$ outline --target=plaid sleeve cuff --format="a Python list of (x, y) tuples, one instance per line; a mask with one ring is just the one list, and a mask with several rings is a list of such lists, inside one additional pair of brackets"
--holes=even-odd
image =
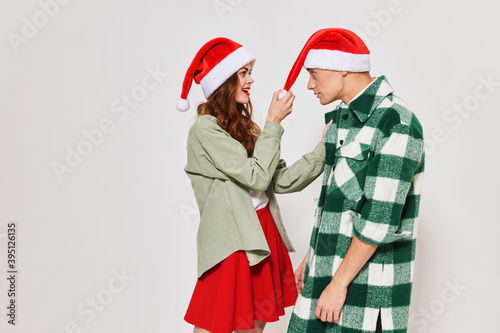
[(399, 240), (411, 237), (411, 232), (409, 231), (395, 232), (395, 230), (390, 230), (390, 226), (387, 224), (376, 223), (368, 221), (362, 218), (358, 213), (352, 212), (353, 220), (353, 230), (355, 235), (361, 240), (366, 243), (372, 244), (378, 246), (386, 244)]

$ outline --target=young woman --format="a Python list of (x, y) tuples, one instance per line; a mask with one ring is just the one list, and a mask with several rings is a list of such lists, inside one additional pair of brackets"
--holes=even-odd
[(251, 74), (255, 57), (238, 44), (226, 38), (216, 38), (203, 46), (195, 57), (186, 74), (180, 101), (176, 107), (183, 111), (189, 109), (189, 103), (186, 99), (193, 80), (201, 85), (207, 101), (198, 106), (198, 116), (188, 135), (186, 172), (191, 181), (200, 212), (200, 222), (197, 241), (198, 259), (198, 280), (185, 319), (189, 323), (194, 324), (194, 333), (262, 332), (266, 322), (277, 321), (284, 312), (284, 308), (294, 304), (297, 296), (293, 271), (288, 251), (294, 251), (284, 227), (274, 193), (299, 192), (323, 172), (325, 151), (323, 143), (319, 142), (314, 150), (289, 167), (280, 158), (280, 142), (283, 131), (280, 122), (291, 112), (294, 96), (289, 92), (278, 102), (279, 91), (274, 93), (263, 131), (252, 120), (252, 106), (250, 100), (250, 92), (253, 81)]

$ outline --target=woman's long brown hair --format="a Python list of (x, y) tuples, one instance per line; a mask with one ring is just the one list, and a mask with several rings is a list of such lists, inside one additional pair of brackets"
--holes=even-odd
[(207, 100), (207, 102), (200, 104), (197, 109), (198, 116), (208, 114), (217, 117), (218, 125), (231, 135), (230, 136), (241, 143), (247, 151), (249, 157), (253, 156), (253, 152), (256, 141), (261, 132), (257, 124), (252, 121), (252, 105), (250, 100), (248, 104), (240, 104), (235, 101), (235, 97), (238, 87), (238, 77), (236, 72), (218, 88)]

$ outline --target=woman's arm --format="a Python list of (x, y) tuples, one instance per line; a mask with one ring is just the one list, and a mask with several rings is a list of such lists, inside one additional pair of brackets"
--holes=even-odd
[(323, 172), (325, 157), (324, 136), (333, 121), (330, 121), (325, 127), (322, 133), (322, 140), (315, 148), (312, 152), (305, 155), (288, 168), (285, 161), (281, 160), (274, 175), (274, 189), (276, 193), (288, 193), (300, 191), (307, 186), (319, 176)]
[[(198, 155), (192, 158), (198, 160), (204, 176), (217, 178), (220, 173), (255, 191), (264, 191), (268, 187), (275, 169), (279, 161), (280, 149), (280, 142), (283, 132), (283, 128), (278, 124), (273, 122), (267, 121), (261, 134), (256, 143), (253, 157), (249, 158), (246, 149), (236, 140), (216, 124), (209, 119), (201, 119), (200, 127), (196, 132), (196, 141), (200, 143), (201, 148), (199, 152), (193, 151), (192, 153)], [(212, 122), (208, 124), (205, 122)]]
[[(214, 118), (208, 117), (204, 119), (200, 119), (200, 123), (194, 134), (202, 149), (198, 152), (200, 163), (208, 163), (214, 166), (219, 171), (250, 189), (257, 191), (265, 191), (268, 187), (279, 161), (281, 139), (283, 129), (280, 123), (291, 111), (294, 96), (290, 92), (281, 101), (276, 100), (279, 92), (276, 92), (273, 97), (264, 128), (255, 145), (253, 155), (250, 159), (244, 147), (213, 121)], [(211, 170), (208, 166), (203, 170)]]
[(281, 160), (274, 174), (274, 191), (277, 193), (290, 193), (300, 191), (303, 189), (313, 181), (323, 172), (325, 156), (325, 147), (320, 141), (312, 152), (304, 155), (291, 166), (287, 166), (285, 161)]
[(308, 250), (303, 260), (294, 273), (295, 282), (298, 293), (302, 291), (304, 284), (304, 278), (306, 263), (308, 255)]

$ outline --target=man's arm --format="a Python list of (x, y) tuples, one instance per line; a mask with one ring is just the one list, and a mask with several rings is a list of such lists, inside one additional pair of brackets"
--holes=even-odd
[(370, 258), (376, 250), (377, 246), (363, 242), (358, 237), (354, 235), (351, 244), (345, 257), (341, 263), (332, 280), (322, 293), (318, 300), (315, 312), (316, 317), (325, 322), (339, 321), (341, 312), (346, 299), (347, 287)]
[[(341, 311), (346, 299), (347, 287), (374, 253), (379, 246), (402, 239), (412, 238), (414, 215), (408, 215), (403, 219), (403, 210), (409, 199), (411, 203), (406, 207), (407, 211), (412, 211), (409, 207), (418, 212), (419, 192), (412, 186), (421, 186), (415, 183), (415, 175), (423, 172), (424, 148), (421, 125), (413, 114), (406, 123), (401, 121), (400, 114), (390, 109), (392, 115), (388, 120), (382, 132), (386, 133), (380, 140), (375, 150), (375, 154), (367, 166), (365, 186), (363, 190), (366, 201), (359, 214), (353, 214), (353, 239), (346, 255), (334, 276), (331, 283), (327, 286), (318, 300), (315, 315), (323, 321), (339, 321)], [(406, 198), (411, 190), (413, 198)]]

